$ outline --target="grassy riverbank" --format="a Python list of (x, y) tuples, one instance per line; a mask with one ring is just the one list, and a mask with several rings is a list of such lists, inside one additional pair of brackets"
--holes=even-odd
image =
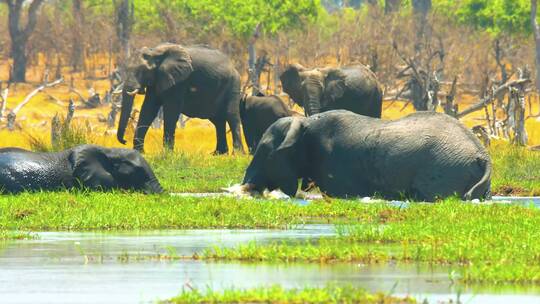
[(215, 228), (286, 228), (290, 226), (310, 222), (334, 223), (363, 221), (377, 215), (378, 210), (392, 208), (384, 205), (369, 206), (353, 201), (345, 201), (337, 200), (316, 202), (307, 206), (300, 206), (288, 201), (252, 200), (241, 200), (226, 197), (214, 198), (191, 198), (163, 195), (148, 195), (129, 193), (101, 193), (95, 192), (83, 193), (57, 192), (55, 193), (37, 193), (14, 196), (0, 196), (0, 229), (9, 230), (37, 231), (42, 230), (55, 230), (164, 229)]
[(226, 290), (221, 292), (209, 290), (204, 291), (192, 290), (183, 291), (179, 296), (160, 303), (262, 303), (366, 303), (377, 303), (381, 304), (400, 303), (417, 303), (413, 298), (401, 298), (389, 296), (381, 293), (375, 294), (370, 294), (362, 289), (351, 287), (340, 287), (330, 286), (323, 288), (314, 288), (292, 289), (288, 290), (278, 286), (250, 289), (244, 290)]
[(338, 262), (372, 264), (395, 262), (402, 263), (422, 263), (455, 266), (457, 279), (470, 283), (509, 284), (507, 283), (540, 284), (540, 209), (508, 205), (479, 205), (464, 203), (452, 199), (436, 204), (411, 204), (406, 208), (380, 203), (365, 204), (357, 202), (340, 200), (320, 201), (304, 206), (285, 201), (253, 200), (237, 200), (233, 198), (186, 198), (163, 195), (155, 196), (120, 193), (65, 193), (24, 194), (16, 197), (8, 196), (0, 197), (0, 239), (32, 237), (24, 233), (13, 233), (9, 231), (141, 229), (234, 228), (287, 228), (300, 224), (314, 222), (335, 224), (339, 236), (297, 243), (243, 244), (233, 248), (216, 248), (199, 253), (193, 257), (171, 256), (159, 256), (164, 259), (193, 258), (208, 260), (287, 263), (293, 262), (332, 263)]
[(540, 284), (540, 244), (538, 240), (540, 236), (540, 210), (522, 207), (497, 205), (485, 206), (472, 205), (450, 200), (441, 204), (429, 205), (416, 205), (403, 209), (379, 209), (371, 220), (352, 225), (344, 225), (339, 228), (340, 237), (321, 239), (315, 243), (310, 241), (295, 245), (279, 243), (264, 245), (253, 243), (241, 245), (235, 248), (216, 248), (207, 251), (202, 255), (205, 259), (223, 260), (293, 262), (297, 261), (318, 263), (349, 262), (368, 264), (385, 263), (392, 261), (406, 263), (415, 262), (445, 265), (455, 265), (461, 280), (470, 283), (506, 284), (507, 283)]

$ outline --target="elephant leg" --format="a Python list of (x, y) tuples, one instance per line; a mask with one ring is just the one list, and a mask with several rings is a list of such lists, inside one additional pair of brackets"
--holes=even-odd
[(228, 148), (226, 138), (226, 121), (223, 119), (213, 119), (210, 121), (214, 124), (216, 131), (216, 136), (217, 140), (216, 149), (214, 153), (216, 155), (223, 154), (227, 154), (228, 152)]
[(161, 104), (154, 99), (148, 99), (147, 97), (142, 105), (135, 133), (134, 142), (134, 149), (143, 152), (144, 148), (144, 140), (149, 127), (152, 123), (156, 117), (161, 106)]
[(241, 136), (241, 124), (239, 115), (235, 115), (233, 114), (228, 116), (227, 121), (231, 130), (233, 141), (233, 147), (235, 152), (244, 153), (244, 151)]
[(182, 110), (183, 103), (176, 100), (174, 100), (164, 104), (163, 112), (164, 126), (164, 148), (171, 150), (174, 150), (175, 140), (175, 133), (178, 120)]
[(247, 143), (250, 154), (254, 154), (255, 151), (253, 130), (251, 129), (252, 127), (252, 125), (250, 121), (246, 119), (245, 124), (243, 124), (243, 131), (246, 143)]
[(239, 152), (243, 154), (244, 152), (241, 135), (241, 130), (240, 105), (241, 94), (240, 87), (240, 80), (235, 78), (232, 82), (228, 92), (225, 96), (227, 105), (226, 109), (227, 113), (226, 115), (226, 119), (231, 131), (233, 140), (233, 147), (234, 151)]

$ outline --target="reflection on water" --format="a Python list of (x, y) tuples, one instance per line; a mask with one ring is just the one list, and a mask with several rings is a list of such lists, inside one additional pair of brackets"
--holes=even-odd
[(492, 198), (493, 202), (502, 203), (508, 203), (520, 205), (528, 207), (529, 206), (533, 206), (539, 208), (540, 208), (540, 197), (511, 197), (499, 196), (495, 196)]
[(43, 232), (37, 233), (38, 239), (32, 240), (24, 240), (9, 244), (5, 251), (0, 251), (0, 265), (3, 259), (8, 258), (13, 262), (28, 263), (29, 259), (38, 260), (61, 260), (62, 264), (68, 260), (73, 259), (77, 262), (81, 261), (86, 256), (99, 256), (114, 257), (125, 254), (136, 255), (147, 255), (166, 254), (172, 252), (178, 255), (186, 255), (190, 256), (195, 252), (215, 246), (228, 247), (251, 241), (256, 241), (262, 243), (285, 240), (290, 241), (296, 241), (320, 238), (326, 236), (332, 236), (336, 234), (334, 227), (330, 225), (304, 225), (297, 229), (283, 230), (266, 230), (262, 229), (248, 230), (163, 230), (134, 232), (130, 231), (124, 232), (120, 231), (110, 232)]
[(458, 293), (462, 293), (461, 299), (463, 303), (540, 303), (540, 291), (531, 288), (523, 289), (496, 290), (477, 287), (470, 289), (455, 285), (450, 278), (458, 269), (412, 265), (388, 265), (334, 264), (328, 265), (306, 264), (290, 264), (208, 263), (200, 261), (132, 261), (123, 263), (116, 258), (125, 255), (151, 255), (173, 251), (177, 254), (188, 255), (212, 246), (232, 246), (252, 240), (262, 243), (281, 240), (291, 242), (308, 239), (314, 239), (335, 234), (333, 227), (328, 225), (307, 225), (303, 228), (285, 231), (271, 230), (214, 230), (162, 231), (138, 233), (116, 232), (112, 233), (92, 232), (49, 232), (39, 233), (41, 239), (16, 241), (0, 244), (0, 303), (128, 303), (149, 302), (174, 296), (185, 286), (220, 289), (231, 287), (246, 288), (279, 284), (287, 288), (310, 286), (323, 286), (329, 283), (357, 285), (371, 291), (379, 291), (401, 295), (411, 295), (420, 299), (428, 298), (431, 304), (441, 300), (455, 299)]

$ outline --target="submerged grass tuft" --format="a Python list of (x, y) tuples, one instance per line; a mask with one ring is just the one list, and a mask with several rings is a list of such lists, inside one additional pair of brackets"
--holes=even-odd
[(194, 290), (184, 290), (179, 296), (160, 303), (378, 303), (382, 304), (391, 303), (417, 303), (413, 298), (401, 298), (384, 295), (383, 293), (371, 294), (362, 289), (350, 286), (341, 287), (331, 286), (319, 288), (285, 289), (279, 286), (272, 286), (249, 289), (229, 289), (222, 291), (215, 291), (208, 289), (204, 291)]
[(29, 239), (33, 239), (36, 237), (32, 234), (27, 232), (17, 232), (1, 230), (0, 228), (0, 242), (10, 240), (18, 240)]

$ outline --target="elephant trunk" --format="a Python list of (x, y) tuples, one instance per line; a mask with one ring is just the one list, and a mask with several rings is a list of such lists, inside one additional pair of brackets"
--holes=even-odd
[(317, 81), (310, 81), (312, 82), (307, 89), (304, 107), (306, 111), (306, 116), (311, 116), (320, 113), (321, 109), (321, 105), (322, 85)]
[(124, 139), (125, 135), (126, 128), (132, 111), (134, 99), (134, 95), (129, 94), (124, 88), (122, 95), (122, 102), (121, 113), (117, 133), (117, 138), (119, 142), (125, 145), (127, 140)]
[(156, 178), (154, 178), (144, 184), (144, 192), (147, 194), (159, 194), (164, 192), (164, 191), (159, 182)]
[(320, 103), (318, 98), (309, 98), (307, 104), (306, 103), (306, 108), (307, 116), (312, 116), (316, 114), (320, 113)]

